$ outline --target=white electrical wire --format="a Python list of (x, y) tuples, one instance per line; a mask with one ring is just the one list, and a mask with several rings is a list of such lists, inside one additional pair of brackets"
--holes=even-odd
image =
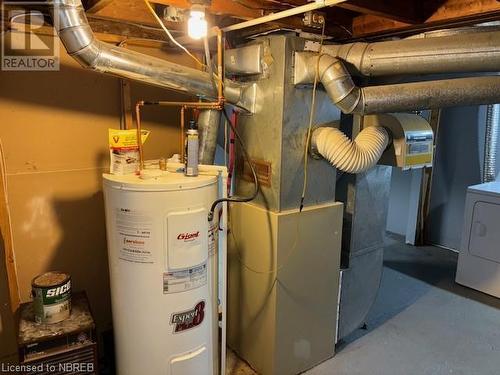
[(193, 59), (199, 64), (204, 67), (204, 64), (196, 57), (177, 41), (170, 32), (165, 26), (160, 18), (156, 13), (152, 7), (148, 0), (144, 0), (144, 2), (148, 8), (150, 12), (160, 25), (170, 39), (174, 44), (180, 48)]
[(317, 86), (319, 79), (319, 64), (322, 54), (322, 48), (324, 39), (326, 23), (326, 19), (323, 19), (322, 33), (321, 35), (316, 67), (312, 93), (311, 106), (309, 117), (309, 121), (306, 141), (304, 149), (304, 173), (303, 186), (301, 198), (300, 203), (300, 211), (302, 211), (306, 192), (307, 186), (307, 179), (308, 157), (309, 159), (308, 152), (309, 144), (311, 139), (312, 125), (314, 120), (315, 108), (316, 92)]

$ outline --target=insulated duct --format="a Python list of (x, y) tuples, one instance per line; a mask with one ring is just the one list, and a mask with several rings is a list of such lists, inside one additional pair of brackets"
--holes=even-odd
[(330, 127), (321, 127), (314, 130), (311, 139), (311, 148), (330, 162), (333, 166), (342, 171), (349, 173), (362, 173), (373, 167), (377, 163), (389, 142), (389, 137), (387, 132), (383, 127), (373, 126), (369, 126), (362, 130), (353, 141), (338, 129)]
[(500, 136), (500, 104), (487, 105), (486, 125), (485, 148), (484, 154), (483, 177), (483, 182), (488, 182), (495, 181), (496, 177), (496, 169), (497, 165), (496, 161), (498, 136)]
[(320, 80), (332, 101), (339, 107), (343, 113), (364, 115), (379, 113), (412, 111), (463, 105), (469, 105), (490, 104), (498, 102), (500, 98), (500, 76), (484, 76), (398, 84), (364, 87), (360, 88), (355, 85), (350, 74), (343, 63), (335, 57), (323, 54), (318, 58), (317, 54), (310, 52), (297, 52), (296, 56), (295, 75), (295, 84), (313, 83), (317, 66)]
[(200, 137), (199, 150), (199, 163), (209, 165), (214, 163), (217, 141), (218, 129), (220, 121), (221, 111), (210, 109), (200, 110), (198, 118), (198, 129)]
[(428, 74), (470, 72), (491, 72), (498, 71), (500, 64), (500, 31), (495, 31), (462, 33), (454, 35), (407, 39), (370, 43), (359, 42), (340, 45), (329, 45), (323, 47), (324, 52), (345, 62), (354, 74), (358, 72), (365, 76), (380, 76), (406, 74)]
[[(96, 39), (88, 23), (83, 6), (80, 0), (53, 0), (53, 19), (56, 30), (69, 55), (78, 61), (83, 67), (93, 69), (99, 72), (112, 74), (121, 77), (181, 92), (212, 98), (216, 98), (217, 94), (208, 73), (173, 63), (167, 61), (102, 42)], [(224, 94), (227, 102), (238, 105), (242, 95), (242, 88), (229, 81), (225, 81), (224, 88)]]

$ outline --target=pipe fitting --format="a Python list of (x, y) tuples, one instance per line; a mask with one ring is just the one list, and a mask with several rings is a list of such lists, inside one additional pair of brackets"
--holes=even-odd
[(372, 43), (358, 42), (340, 45), (323, 46), (323, 50), (330, 55), (344, 61), (352, 73), (369, 77), (408, 74), (429, 74), (471, 72), (490, 72), (497, 71), (500, 64), (500, 32), (497, 26), (488, 26), (487, 31), (473, 32), (463, 32), (452, 35), (425, 37), (377, 42)]
[(468, 105), (492, 104), (500, 102), (500, 76), (495, 75), (427, 81), (375, 86), (357, 87), (344, 64), (338, 58), (324, 54), (320, 55), (310, 52), (301, 52), (296, 54), (295, 75), (295, 84), (313, 83), (317, 68), (319, 80), (327, 92), (331, 100), (343, 113), (363, 115), (379, 113), (400, 112)]
[[(211, 99), (216, 99), (218, 95), (212, 84), (212, 79), (208, 73), (143, 54), (121, 47), (102, 42), (96, 39), (87, 20), (84, 9), (80, 0), (54, 0), (52, 17), (58, 34), (67, 52), (84, 67), (92, 69), (102, 73), (106, 73), (160, 87), (174, 90)], [(247, 109), (249, 105), (246, 101), (251, 101), (245, 97), (243, 88), (234, 82), (226, 81), (224, 85), (224, 96), (227, 102)]]
[(348, 114), (352, 113), (363, 106), (363, 98), (361, 90), (354, 83), (351, 76), (341, 61), (334, 57), (325, 54), (319, 55), (311, 53), (309, 60), (309, 75), (313, 80), (317, 70), (319, 80), (323, 85), (333, 103), (344, 113)]

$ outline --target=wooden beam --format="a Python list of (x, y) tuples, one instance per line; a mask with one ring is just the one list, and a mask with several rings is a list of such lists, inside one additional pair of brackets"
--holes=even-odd
[(4, 163), (3, 149), (0, 149), (0, 235), (0, 250), (0, 254), (4, 256), (4, 259), (0, 264), (5, 264), (5, 268), (8, 284), (8, 289), (11, 309), (13, 313), (17, 311), (20, 303), (19, 291), (17, 279), (13, 243), (11, 225), (11, 220), (6, 187), (7, 187), (6, 178), (6, 167)]
[(159, 27), (158, 23), (150, 13), (143, 0), (120, 0), (118, 1), (112, 1), (112, 3), (92, 13), (93, 15), (109, 19), (122, 20), (135, 23), (153, 27)]
[[(140, 24), (130, 23), (124, 20), (120, 20), (96, 16), (88, 15), (87, 17), (90, 25), (94, 33), (112, 34), (129, 38), (137, 38), (159, 40), (166, 40), (167, 38), (163, 30), (159, 27), (151, 27), (149, 26), (145, 27)], [(166, 25), (171, 30), (175, 30), (174, 25)], [(179, 26), (175, 25), (176, 29)]]
[(380, 1), (368, 0), (351, 0), (338, 4), (337, 7), (350, 10), (358, 13), (382, 17), (402, 22), (413, 23), (411, 24), (422, 22), (423, 18), (417, 2), (415, 1), (387, 0)]
[[(352, 24), (353, 34), (355, 38), (383, 37), (388, 36), (405, 35), (420, 31), (431, 30), (446, 27), (456, 27), (470, 25), (480, 22), (496, 20), (500, 19), (500, 2), (496, 0), (447, 0), (436, 7), (434, 11), (422, 24), (414, 25), (372, 15), (366, 15), (355, 17)], [(429, 8), (430, 4), (428, 0), (426, 7)]]
[[(500, 11), (500, 1), (496, 0), (449, 0), (444, 2), (438, 2), (438, 7), (434, 9), (426, 20), (426, 22), (440, 21), (445, 19), (458, 18), (466, 16), (477, 15), (493, 11)], [(423, 3), (426, 4), (426, 8), (432, 7), (436, 1), (428, 1)]]
[[(162, 30), (157, 32), (149, 31), (136, 30), (132, 27), (121, 28), (114, 26), (114, 24), (120, 25), (119, 21), (113, 20), (113, 25), (112, 26), (106, 25), (106, 21), (101, 20), (97, 21), (93, 21), (91, 17), (87, 17), (97, 39), (112, 44), (118, 44), (126, 41), (128, 45), (135, 45), (144, 47), (159, 48), (164, 48), (166, 45), (166, 38)], [(33, 31), (38, 35), (53, 36), (54, 32), (52, 26), (42, 26)], [(2, 32), (6, 32), (14, 28), (10, 22), (2, 21)]]
[[(212, 0), (211, 6), (207, 8), (208, 12), (215, 15), (228, 15), (247, 20), (259, 17), (265, 13), (260, 9), (253, 9), (258, 7), (258, 5), (253, 5), (247, 6), (243, 5), (243, 0), (240, 2), (229, 0)], [(155, 3), (186, 9), (191, 7), (191, 3), (187, 0), (154, 0)], [(247, 3), (252, 4), (252, 1), (246, 0)]]
[(352, 29), (352, 20), (358, 14), (349, 10), (337, 7), (331, 7), (320, 10), (326, 13), (326, 27), (337, 27), (343, 30), (344, 38), (352, 37), (353, 34)]
[(85, 7), (87, 13), (95, 13), (101, 10), (107, 6), (113, 3), (114, 0), (90, 0), (86, 2)]

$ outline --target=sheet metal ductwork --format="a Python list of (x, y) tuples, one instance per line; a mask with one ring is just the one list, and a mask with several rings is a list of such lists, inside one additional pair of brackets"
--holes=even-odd
[[(202, 96), (209, 98), (216, 98), (217, 94), (208, 73), (173, 63), (157, 58), (99, 41), (95, 37), (88, 23), (83, 6), (80, 0), (54, 0), (52, 3), (54, 8), (53, 17), (57, 32), (69, 55), (78, 61), (83, 67), (93, 69), (102, 73), (107, 73), (145, 83), (190, 94)], [(227, 102), (238, 105), (241, 100), (243, 89), (230, 81), (226, 81), (224, 85), (224, 94)]]
[(333, 103), (339, 107), (343, 113), (363, 115), (381, 113), (411, 111), (465, 105), (489, 104), (498, 102), (500, 98), (500, 76), (494, 75), (407, 83), (375, 86), (357, 87), (344, 63), (336, 57), (324, 54), (319, 57), (315, 52), (300, 52), (296, 54), (295, 79), (296, 84), (313, 83), (317, 65), (319, 78)]
[(493, 72), (498, 70), (500, 66), (500, 31), (462, 33), (455, 35), (419, 38), (369, 43), (358, 42), (347, 44), (323, 46), (324, 52), (345, 62), (354, 74), (360, 74), (366, 76), (381, 76), (405, 74), (430, 74), (468, 72)]
[(218, 130), (221, 116), (221, 112), (216, 110), (209, 109), (207, 110), (201, 110), (198, 119), (198, 129), (200, 136), (199, 161), (200, 163), (209, 165), (214, 163), (217, 142)]

